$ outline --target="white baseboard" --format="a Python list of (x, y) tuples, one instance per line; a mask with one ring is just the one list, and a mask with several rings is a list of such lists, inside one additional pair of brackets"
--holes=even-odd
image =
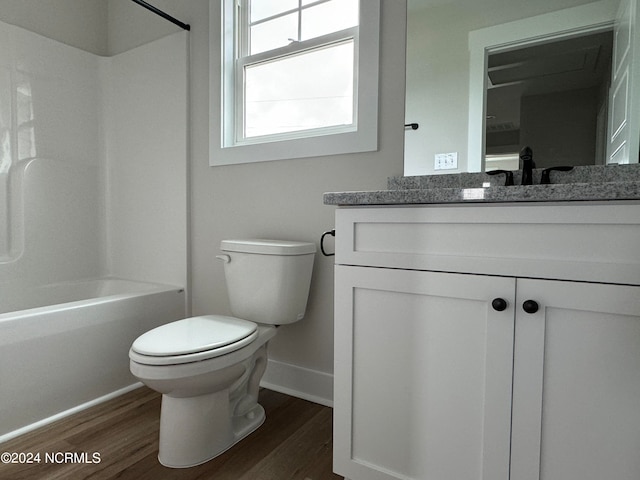
[(134, 390), (143, 386), (143, 384), (139, 382), (133, 384), (92, 400), (38, 421), (2, 435), (0, 435), (0, 444), (14, 438), (74, 414), (122, 395), (130, 391)]
[(298, 366), (269, 359), (266, 371), (260, 384), (262, 387), (323, 405), (333, 407), (333, 375), (327, 373), (309, 369)]

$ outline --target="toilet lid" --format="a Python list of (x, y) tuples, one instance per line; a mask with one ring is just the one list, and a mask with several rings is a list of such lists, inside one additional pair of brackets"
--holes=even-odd
[(151, 356), (168, 356), (185, 355), (218, 349), (239, 342), (253, 334), (257, 329), (257, 325), (249, 321), (231, 317), (216, 315), (208, 315), (184, 319), (160, 326), (147, 332), (134, 341), (131, 349), (139, 354)]

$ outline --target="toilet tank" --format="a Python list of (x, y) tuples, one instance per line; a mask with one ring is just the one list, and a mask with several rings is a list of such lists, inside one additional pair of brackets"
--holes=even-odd
[(232, 315), (236, 317), (264, 324), (281, 325), (296, 322), (304, 317), (309, 291), (316, 247), (314, 243), (275, 240), (250, 239), (252, 240), (222, 240), (221, 249), (224, 255), (219, 256), (225, 261), (224, 270)]

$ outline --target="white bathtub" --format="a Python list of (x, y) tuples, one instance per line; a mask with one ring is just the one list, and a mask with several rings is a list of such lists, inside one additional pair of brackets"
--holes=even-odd
[(5, 287), (0, 294), (0, 443), (66, 415), (113, 397), (136, 387), (136, 380), (129, 372), (128, 351), (133, 340), (149, 329), (185, 317), (185, 291), (178, 287), (113, 279), (103, 279), (84, 282), (63, 283), (34, 289), (19, 289), (9, 293)]

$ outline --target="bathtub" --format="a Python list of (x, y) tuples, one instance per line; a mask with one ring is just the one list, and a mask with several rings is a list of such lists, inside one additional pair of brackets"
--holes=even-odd
[[(82, 282), (69, 282), (30, 289), (17, 287), (12, 293), (5, 287), (0, 289), (0, 408), (0, 443), (62, 417), (114, 397), (139, 386), (129, 371), (128, 351), (133, 340), (149, 329), (185, 317), (185, 292), (179, 287), (114, 279), (102, 279)], [(36, 304), (28, 299), (37, 299)]]

